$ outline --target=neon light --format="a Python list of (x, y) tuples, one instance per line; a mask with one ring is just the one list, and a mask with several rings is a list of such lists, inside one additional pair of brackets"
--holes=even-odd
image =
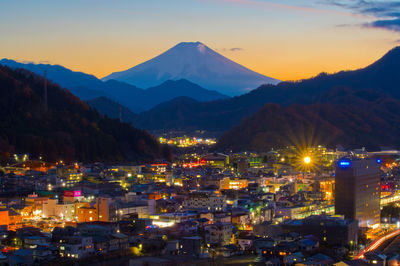
[(349, 168), (351, 165), (351, 160), (347, 158), (344, 158), (340, 159), (337, 163), (337, 165), (341, 168)]
[(350, 166), (350, 161), (340, 161), (339, 164), (339, 166), (343, 167), (347, 167)]
[(73, 191), (64, 191), (64, 197), (80, 197), (82, 195), (80, 190), (77, 190)]
[(378, 158), (376, 161), (379, 165), (381, 163), (381, 159)]

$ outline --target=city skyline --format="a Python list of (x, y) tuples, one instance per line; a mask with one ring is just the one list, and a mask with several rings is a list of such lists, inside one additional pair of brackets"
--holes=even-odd
[[(389, 1), (369, 1), (361, 5), (356, 1), (276, 1), (234, 0), (205, 0), (183, 1), (115, 1), (111, 2), (103, 1), (74, 1), (53, 3), (49, 1), (14, 3), (7, 0), (0, 12), (2, 25), (0, 32), (8, 37), (0, 45), (0, 57), (39, 63), (59, 64), (76, 71), (81, 71), (101, 78), (111, 73), (132, 67), (156, 56), (182, 41), (199, 41), (234, 61), (262, 74), (282, 80), (294, 80), (308, 78), (323, 72), (329, 73), (364, 67), (381, 57), (386, 51), (398, 45), (399, 31), (397, 12), (400, 8), (397, 3)], [(16, 22), (15, 14), (19, 14)]]
[(0, 9), (0, 32), (4, 37), (0, 43), (0, 202), (0, 265), (378, 265), (400, 265), (400, 68), (400, 0), (123, 0), (17, 1), (3, 0)]

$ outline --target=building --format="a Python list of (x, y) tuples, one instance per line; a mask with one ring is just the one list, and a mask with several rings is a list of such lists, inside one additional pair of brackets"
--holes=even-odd
[(346, 159), (340, 159), (336, 166), (335, 191), (335, 208), (336, 214), (344, 215), (345, 218), (359, 220), (359, 227), (370, 227), (380, 223), (380, 166), (379, 164), (380, 160), (372, 159), (354, 160)]
[[(65, 203), (61, 204), (57, 204), (55, 208), (55, 212), (57, 217), (61, 217), (61, 219), (63, 219), (67, 221), (71, 221), (75, 219), (76, 218), (75, 205), (74, 203)], [(49, 208), (52, 205), (48, 205)]]
[(229, 164), (229, 156), (224, 154), (218, 153), (219, 154), (215, 153), (213, 154), (209, 154), (203, 157), (202, 160), (203, 161), (204, 161), (207, 166), (222, 167), (220, 168), (224, 167)]
[(299, 204), (291, 206), (277, 206), (275, 210), (275, 216), (278, 217), (282, 217), (283, 220), (302, 219), (308, 217), (312, 215), (327, 214), (334, 214), (334, 207), (333, 205), (329, 205), (325, 202), (323, 202), (319, 204), (315, 203)]
[(60, 256), (63, 257), (75, 259), (83, 258), (93, 254), (94, 250), (94, 247), (92, 237), (78, 236), (70, 236), (72, 237), (68, 237), (62, 241), (61, 240), (60, 249)]
[(356, 220), (344, 219), (339, 218), (325, 215), (317, 215), (315, 216), (311, 216), (304, 219), (298, 220), (288, 220), (281, 224), (282, 229), (284, 233), (295, 232), (299, 234), (304, 236), (308, 235), (312, 235), (316, 237), (322, 243), (326, 243), (330, 245), (353, 246), (357, 244), (358, 234), (358, 224)]
[(206, 243), (212, 245), (217, 245), (222, 246), (229, 245), (231, 241), (232, 235), (232, 224), (230, 223), (214, 223), (216, 224), (207, 225), (205, 228), (205, 235)]
[(7, 208), (6, 210), (6, 206), (0, 206), (0, 228), (3, 227), (6, 229), (8, 228), (9, 222), (9, 212)]
[(148, 218), (149, 216), (149, 207), (147, 202), (130, 202), (128, 203), (123, 203), (120, 207), (118, 211), (120, 215), (126, 215), (137, 214), (138, 216), (138, 218)]
[(152, 220), (153, 225), (155, 225), (161, 227), (169, 227), (174, 225), (175, 224), (185, 222), (192, 220), (194, 220), (198, 217), (196, 213), (184, 212), (178, 212), (176, 213), (165, 213), (149, 216)]
[(48, 199), (47, 201), (43, 203), (42, 208), (42, 214), (44, 217), (48, 217), (55, 216), (57, 215), (56, 211), (56, 207), (58, 203), (58, 199)]
[(82, 195), (81, 190), (65, 190), (64, 193), (64, 202), (67, 203), (72, 203), (76, 201), (78, 201), (82, 199)]
[(112, 219), (117, 215), (113, 215), (113, 211), (114, 211), (113, 207), (113, 203), (111, 199), (110, 198), (98, 197), (100, 198), (96, 198), (96, 202), (95, 202), (94, 206), (97, 210), (98, 211), (98, 215), (97, 219), (98, 221), (107, 222), (114, 220)]
[(190, 209), (199, 210), (203, 210), (220, 211), (225, 210), (226, 206), (226, 196), (223, 195), (217, 191), (217, 192), (202, 191), (198, 191), (196, 192), (190, 193), (188, 197), (189, 198), (184, 201), (184, 207), (190, 210)]
[(71, 187), (72, 187), (81, 181), (82, 181), (83, 174), (81, 173), (69, 173), (65, 174), (65, 179), (63, 183), (62, 181), (62, 186)]
[(95, 207), (91, 207), (88, 203), (87, 206), (83, 206), (77, 209), (77, 221), (80, 222), (90, 222), (97, 221), (98, 219), (98, 213), (96, 208)]
[(189, 254), (193, 256), (198, 256), (202, 251), (202, 238), (198, 236), (193, 236), (189, 237), (184, 237), (179, 241), (180, 245), (180, 251), (184, 254)]
[(6, 206), (0, 206), (0, 230), (5, 230), (3, 231), (11, 230), (15, 230), (21, 227), (22, 227), (22, 219), (21, 215), (17, 212), (10, 208), (6, 208)]
[(327, 200), (332, 200), (334, 195), (335, 183), (335, 181), (330, 179), (326, 179), (328, 180), (321, 180), (317, 181), (317, 183), (319, 186), (318, 190), (324, 193), (324, 199)]
[(233, 189), (235, 190), (246, 189), (248, 186), (248, 180), (246, 179), (241, 179), (237, 178), (231, 179), (230, 177), (226, 177), (221, 180), (220, 179), (219, 189), (222, 190), (229, 190)]

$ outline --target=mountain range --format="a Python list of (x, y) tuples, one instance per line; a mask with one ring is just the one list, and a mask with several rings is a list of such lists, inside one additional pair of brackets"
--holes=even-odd
[[(92, 103), (100, 113), (109, 114), (113, 106), (106, 106), (106, 103), (114, 102), (124, 106), (132, 112), (137, 113), (147, 111), (160, 104), (178, 97), (188, 97), (200, 102), (206, 102), (231, 98), (220, 92), (232, 95), (242, 94), (263, 84), (278, 83), (279, 81), (262, 75), (252, 71), (226, 58), (199, 42), (181, 42), (164, 53), (148, 61), (126, 71), (111, 74), (101, 80), (92, 75), (71, 70), (59, 65), (39, 64), (28, 62), (18, 62), (8, 59), (0, 59), (0, 64), (16, 69), (23, 68), (43, 76), (65, 88), (69, 89), (73, 94), (81, 99)], [(112, 101), (104, 101), (104, 97), (105, 97)], [(96, 102), (91, 100), (99, 98)]]
[(0, 100), (0, 147), (0, 160), (7, 160), (14, 153), (28, 153), (33, 157), (43, 156), (46, 161), (56, 161), (60, 160), (89, 162), (98, 161), (116, 162), (121, 161), (151, 161), (158, 158), (170, 159), (169, 149), (164, 146), (160, 146), (156, 140), (146, 131), (134, 128), (131, 124), (123, 123), (116, 119), (111, 119), (103, 116), (68, 91), (49, 81), (47, 83), (47, 105), (44, 99), (45, 81), (42, 77), (24, 69), (13, 69), (0, 65), (0, 92), (2, 96)]
[(309, 105), (295, 104), (285, 106), (273, 103), (268, 103), (250, 117), (245, 119), (238, 125), (227, 131), (220, 137), (216, 149), (240, 151), (246, 150), (255, 151), (262, 151), (289, 146), (303, 147), (322, 145), (332, 148), (339, 146), (347, 148), (358, 148), (365, 147), (371, 150), (378, 150), (382, 147), (400, 147), (400, 101), (383, 93), (372, 90), (355, 90), (349, 87), (335, 87), (324, 93), (321, 97), (328, 100), (326, 102), (314, 103)]
[(67, 88), (75, 95), (83, 100), (87, 100), (99, 97), (106, 97), (127, 107), (134, 112), (141, 112), (150, 109), (158, 104), (172, 99), (176, 97), (187, 96), (202, 101), (210, 101), (218, 99), (225, 99), (229, 97), (216, 91), (205, 89), (187, 80), (182, 79), (173, 81), (168, 80), (159, 85), (146, 89), (142, 89), (130, 84), (114, 80), (108, 80), (104, 82), (91, 75), (80, 72), (75, 72), (58, 65), (26, 63), (22, 63), (7, 59), (2, 59), (0, 62), (1, 65), (5, 65), (15, 69), (20, 68), (26, 69), (40, 75), (46, 74), (47, 78), (65, 88)]
[(155, 86), (167, 80), (173, 80), (186, 79), (208, 89), (212, 89), (229, 96), (236, 96), (247, 92), (263, 84), (276, 84), (281, 81), (257, 73), (221, 55), (200, 42), (181, 42), (165, 52), (145, 62), (124, 71), (115, 72), (103, 78), (102, 81), (113, 79), (146, 88)]
[(342, 72), (332, 75), (322, 74), (315, 78), (296, 83), (281, 84), (281, 93), (270, 94), (276, 102), (280, 99), (281, 104), (268, 103), (254, 114), (223, 134), (218, 143), (217, 149), (240, 150), (262, 150), (290, 145), (302, 147), (313, 144), (320, 144), (333, 147), (340, 145), (348, 148), (365, 147), (369, 149), (379, 149), (383, 147), (400, 148), (400, 47), (395, 47), (379, 60), (364, 69)]
[[(123, 121), (132, 122), (136, 127), (152, 130), (179, 130), (186, 131), (203, 130), (224, 133), (218, 142), (218, 149), (253, 150), (262, 150), (272, 147), (302, 143), (315, 143), (328, 145), (363, 146), (377, 148), (381, 146), (399, 146), (398, 140), (400, 119), (398, 114), (400, 103), (400, 47), (396, 47), (370, 66), (354, 71), (344, 71), (333, 74), (323, 73), (313, 78), (292, 82), (281, 82), (275, 85), (271, 84), (262, 85), (248, 93), (230, 98), (212, 100), (203, 98), (204, 102), (194, 99), (189, 93), (181, 95), (189, 86), (194, 94), (203, 93), (203, 88), (187, 80), (182, 79), (173, 81), (168, 80), (161, 84), (148, 89), (148, 98), (137, 92), (142, 90), (129, 84), (115, 80), (102, 81), (84, 76), (89, 80), (103, 86), (101, 92), (122, 95), (120, 101), (106, 95), (101, 95), (87, 101), (91, 106), (109, 117), (121, 117)], [(133, 113), (131, 99), (139, 99), (148, 106), (153, 104), (154, 107), (137, 114)], [(186, 46), (197, 49), (199, 53), (208, 53), (207, 48), (200, 43), (182, 43), (171, 50), (185, 50), (180, 46)], [(169, 100), (157, 104), (151, 99), (170, 93)]]
[(313, 78), (294, 82), (282, 82), (276, 85), (264, 85), (246, 94), (228, 99), (202, 103), (192, 99), (184, 98), (175, 99), (161, 104), (148, 111), (139, 114), (133, 122), (139, 127), (154, 130), (163, 129), (168, 130), (177, 128), (185, 130), (201, 129), (211, 131), (223, 132), (241, 123), (243, 119), (252, 115), (267, 103), (275, 103), (285, 107), (294, 104), (308, 105), (331, 102), (326, 92), (333, 88), (342, 86), (357, 90), (371, 89), (400, 100), (400, 46), (390, 51), (380, 59), (366, 68), (353, 71), (344, 71), (333, 74), (323, 73)]

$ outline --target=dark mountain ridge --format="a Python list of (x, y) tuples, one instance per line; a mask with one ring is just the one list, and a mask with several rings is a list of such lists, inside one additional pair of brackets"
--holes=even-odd
[[(326, 92), (335, 87), (343, 86), (352, 88), (354, 90), (371, 89), (375, 91), (385, 93), (397, 99), (400, 99), (400, 47), (396, 47), (390, 51), (378, 61), (363, 69), (352, 71), (344, 71), (333, 74), (329, 74), (323, 73), (313, 78), (294, 82), (282, 82), (277, 85), (264, 85), (246, 94), (229, 99), (203, 103), (187, 103), (183, 101), (178, 102), (174, 101), (163, 103), (162, 108), (158, 106), (148, 111), (141, 113), (134, 122), (138, 127), (154, 130), (163, 128), (168, 129), (178, 128), (186, 130), (201, 129), (212, 131), (224, 131), (241, 122), (243, 118), (247, 117), (253, 114), (266, 103), (276, 103), (285, 106), (293, 104), (314, 104), (328, 102), (330, 101)], [(192, 106), (185, 106), (188, 104)]]
[(309, 146), (323, 145), (334, 148), (338, 145), (348, 148), (355, 148), (366, 147), (377, 151), (381, 147), (400, 147), (400, 101), (385, 94), (370, 90), (356, 90), (346, 87), (336, 87), (325, 93), (325, 97), (330, 97), (329, 102), (306, 105), (294, 104), (287, 106), (269, 103), (239, 125), (224, 133), (219, 140), (216, 149), (225, 150), (240, 150), (263, 151), (275, 148), (290, 146), (304, 147)]
[(111, 119), (101, 115), (68, 91), (62, 89), (56, 84), (48, 81), (48, 106), (46, 112), (44, 100), (44, 79), (29, 71), (21, 69), (13, 70), (0, 64), (0, 91), (2, 96), (0, 100), (0, 156), (4, 161), (13, 153), (28, 153), (34, 157), (43, 156), (45, 160), (52, 161), (60, 160), (71, 161), (76, 160), (85, 162), (102, 161), (116, 162), (121, 161), (143, 161), (169, 157), (168, 149), (160, 146), (154, 138), (146, 132), (135, 128), (129, 124), (120, 122), (116, 119)]
[(106, 97), (96, 97), (98, 98), (91, 99), (86, 101), (92, 108), (97, 110), (101, 110), (101, 114), (105, 115), (111, 118), (120, 118), (121, 122), (131, 123), (131, 121), (135, 120), (135, 119), (137, 115), (136, 114), (132, 112), (126, 107)]
[[(84, 100), (88, 100), (100, 97), (106, 97), (127, 107), (132, 111), (138, 113), (150, 109), (160, 103), (167, 101), (176, 97), (185, 96), (193, 98), (202, 101), (210, 101), (218, 99), (225, 99), (230, 97), (217, 92), (203, 88), (187, 80), (168, 80), (157, 86), (146, 89), (142, 89), (127, 83), (114, 80), (101, 81), (94, 76), (80, 72), (73, 71), (59, 65), (25, 63), (21, 63), (7, 59), (1, 59), (0, 63), (14, 69), (19, 68), (23, 68), (42, 76), (46, 73), (47, 78), (63, 87), (67, 88), (75, 95)], [(99, 109), (100, 113), (103, 110)]]

